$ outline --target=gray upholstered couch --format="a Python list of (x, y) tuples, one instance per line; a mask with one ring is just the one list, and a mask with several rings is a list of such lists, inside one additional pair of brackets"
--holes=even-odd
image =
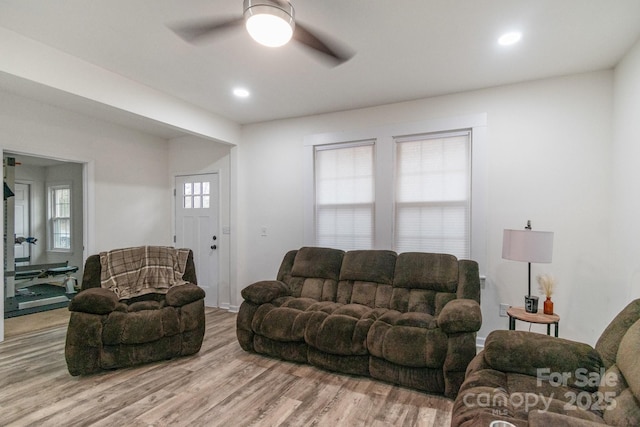
[(343, 251), (326, 248), (304, 247), (287, 253), (282, 262), (276, 280), (256, 282), (242, 290), (243, 301), (237, 319), (237, 338), (243, 349), (292, 361), (307, 363), (329, 370), (350, 374), (363, 375), (432, 393), (441, 393), (452, 398), (456, 395), (469, 362), (476, 354), (475, 336), (481, 325), (480, 296), (480, 282), (477, 262), (459, 259), (451, 255), (427, 253), (402, 253), (380, 250)]
[(519, 427), (591, 426), (606, 425), (637, 427), (640, 423), (640, 299), (632, 302), (617, 315), (603, 332), (594, 348), (586, 344), (524, 331), (494, 331), (486, 338), (485, 347), (469, 365), (466, 378), (454, 404), (451, 426), (455, 427), (488, 426), (492, 420), (505, 420)]
[(189, 283), (171, 287), (164, 293), (150, 293), (121, 300), (112, 290), (101, 287), (101, 255), (91, 255), (86, 259), (81, 291), (71, 300), (69, 307), (71, 314), (66, 338), (65, 357), (70, 375), (83, 375), (118, 368), (194, 354), (200, 350), (205, 331), (204, 299), (205, 293), (197, 284), (193, 254), (189, 249), (184, 270), (181, 278)]

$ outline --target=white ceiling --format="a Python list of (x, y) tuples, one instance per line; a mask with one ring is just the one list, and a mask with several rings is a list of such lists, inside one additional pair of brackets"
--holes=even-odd
[[(257, 45), (241, 27), (199, 46), (189, 45), (174, 34), (166, 25), (192, 19), (238, 17), (242, 15), (242, 0), (0, 0), (0, 25), (8, 29), (242, 124), (372, 106), (555, 76), (612, 68), (640, 37), (640, 0), (293, 0), (297, 20), (342, 42), (356, 53), (352, 60), (333, 68), (295, 42), (275, 50)], [(515, 29), (523, 31), (522, 43), (506, 49), (498, 46), (496, 40), (501, 33)], [(234, 86), (244, 86), (253, 93), (249, 99), (235, 99), (231, 92)]]

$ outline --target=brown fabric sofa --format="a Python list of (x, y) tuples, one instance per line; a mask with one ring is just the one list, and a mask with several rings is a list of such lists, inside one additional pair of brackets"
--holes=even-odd
[(586, 344), (524, 331), (493, 331), (486, 339), (485, 348), (469, 365), (465, 380), (454, 404), (451, 426), (455, 427), (486, 426), (493, 420), (504, 420), (521, 427), (554, 426), (640, 426), (640, 330), (640, 299), (632, 302), (618, 314), (603, 332), (594, 348)]
[(477, 262), (457, 259), (453, 255), (425, 253), (402, 253), (380, 250), (343, 251), (327, 248), (304, 247), (288, 252), (284, 258), (275, 281), (263, 281), (255, 283), (242, 290), (243, 299), (237, 319), (237, 338), (243, 349), (295, 362), (308, 363), (321, 368), (344, 373), (367, 376), (433, 393), (454, 397), (464, 378), (464, 373), (469, 362), (476, 354), (475, 336), (481, 325), (479, 272)]
[(92, 255), (86, 259), (81, 290), (68, 305), (71, 313), (66, 339), (65, 354), (68, 369), (71, 375), (83, 375), (118, 368), (194, 354), (200, 350), (205, 330), (204, 301), (205, 293), (197, 284), (193, 254), (190, 250), (182, 278), (190, 283), (172, 287), (165, 293), (151, 293), (137, 297), (120, 300), (113, 291), (101, 287), (101, 266), (100, 255)]

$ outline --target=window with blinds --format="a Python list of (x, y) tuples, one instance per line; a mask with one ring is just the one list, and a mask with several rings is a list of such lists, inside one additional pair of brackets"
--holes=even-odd
[(314, 163), (315, 175), (315, 245), (346, 250), (374, 248), (374, 140), (316, 146)]
[(398, 252), (418, 251), (423, 252), (450, 253), (460, 258), (470, 258), (471, 151), (470, 147), (471, 135), (469, 131), (431, 134), (395, 138), (396, 152), (396, 161), (394, 229), (394, 249)]
[(49, 186), (49, 234), (50, 238), (48, 242), (49, 250), (58, 250), (67, 251), (71, 250), (71, 189), (70, 185)]

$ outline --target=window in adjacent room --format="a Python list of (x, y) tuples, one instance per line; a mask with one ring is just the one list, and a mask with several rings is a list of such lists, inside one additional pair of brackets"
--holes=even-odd
[(49, 203), (49, 220), (48, 224), (50, 240), (48, 245), (50, 250), (71, 251), (71, 185), (57, 185), (49, 187), (49, 195), (48, 199)]
[(454, 254), (459, 258), (466, 258), (470, 257), (471, 173), (470, 131), (439, 133), (395, 138), (396, 152), (396, 160), (394, 238), (394, 249), (398, 252), (416, 251)]
[(319, 145), (315, 147), (314, 167), (315, 173), (315, 245), (337, 248), (345, 250), (374, 248), (374, 141), (361, 141), (340, 144)]

